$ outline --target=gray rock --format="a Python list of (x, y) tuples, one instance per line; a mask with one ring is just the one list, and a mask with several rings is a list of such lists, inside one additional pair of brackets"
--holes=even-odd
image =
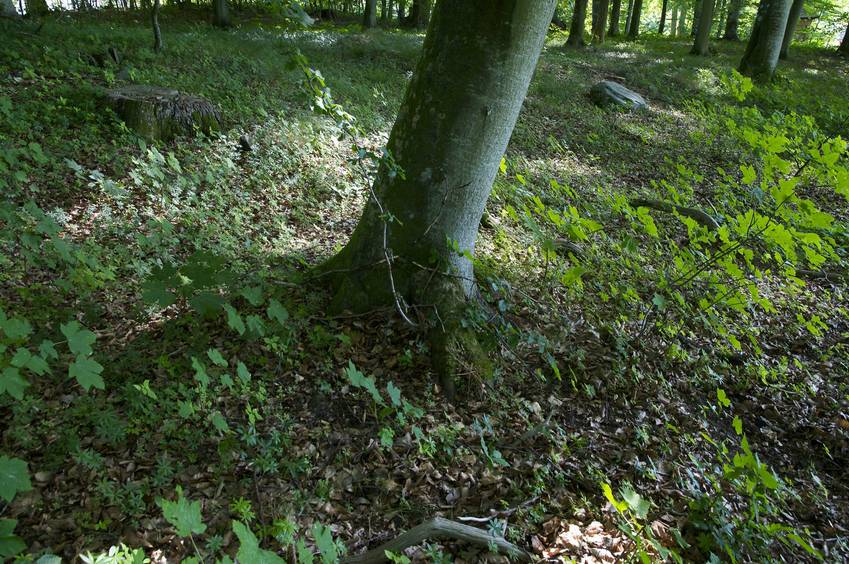
[(130, 129), (149, 139), (169, 140), (180, 135), (192, 135), (196, 129), (208, 134), (220, 129), (221, 118), (217, 109), (208, 101), (202, 98), (181, 93), (176, 90), (146, 85), (132, 85), (108, 91), (106, 97), (107, 102), (124, 121)]
[(613, 105), (632, 110), (648, 108), (648, 104), (641, 95), (616, 82), (605, 80), (594, 85), (590, 91), (590, 97), (594, 103), (602, 107)]

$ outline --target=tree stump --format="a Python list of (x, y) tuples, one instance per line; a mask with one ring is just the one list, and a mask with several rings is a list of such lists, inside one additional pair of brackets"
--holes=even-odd
[(124, 121), (128, 127), (147, 139), (167, 141), (181, 135), (193, 135), (197, 130), (209, 134), (220, 129), (221, 114), (210, 102), (202, 98), (185, 94), (173, 89), (143, 85), (132, 85), (108, 91), (106, 97), (109, 104)]

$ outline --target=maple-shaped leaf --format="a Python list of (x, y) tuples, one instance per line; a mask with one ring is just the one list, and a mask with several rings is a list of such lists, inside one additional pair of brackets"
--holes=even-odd
[(0, 395), (4, 392), (18, 400), (22, 400), (24, 391), (30, 384), (26, 379), (21, 376), (18, 368), (9, 366), (0, 373)]
[(69, 365), (68, 372), (70, 377), (75, 378), (80, 385), (87, 391), (94, 387), (101, 390), (105, 389), (105, 384), (100, 374), (103, 370), (103, 366), (92, 359), (80, 355), (74, 362)]
[(71, 321), (60, 326), (60, 330), (67, 339), (69, 348), (71, 352), (77, 355), (90, 355), (92, 351), (91, 345), (95, 342), (96, 338), (95, 334), (81, 326), (77, 321)]
[(202, 521), (201, 509), (199, 501), (189, 501), (183, 494), (182, 489), (178, 485), (177, 490), (178, 497), (176, 501), (171, 501), (161, 498), (157, 499), (157, 504), (162, 508), (164, 517), (176, 530), (178, 535), (182, 537), (188, 537), (194, 534), (201, 534), (205, 532), (207, 527)]
[(285, 564), (285, 561), (273, 552), (259, 548), (259, 543), (256, 537), (248, 527), (239, 521), (233, 521), (232, 526), (233, 530), (240, 542), (240, 546), (235, 559), (242, 564)]
[(25, 492), (32, 489), (26, 462), (20, 459), (4, 456), (0, 456), (0, 495), (6, 502), (10, 502), (18, 492)]

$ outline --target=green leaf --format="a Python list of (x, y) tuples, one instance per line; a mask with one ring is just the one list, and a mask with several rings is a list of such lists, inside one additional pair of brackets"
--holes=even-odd
[(182, 488), (178, 486), (177, 491), (178, 496), (177, 501), (173, 502), (162, 498), (157, 499), (157, 503), (162, 509), (164, 517), (170, 524), (176, 528), (177, 534), (181, 537), (188, 537), (193, 534), (201, 534), (205, 532), (207, 527), (202, 521), (200, 502), (196, 501), (192, 502), (183, 496)]
[(329, 527), (324, 526), (319, 523), (314, 523), (312, 529), (312, 533), (322, 558), (322, 562), (326, 564), (334, 564), (339, 562), (339, 557), (338, 548), (332, 537), (332, 533)]
[(20, 459), (5, 456), (0, 456), (0, 496), (7, 502), (11, 502), (18, 492), (23, 492), (30, 491), (32, 488), (27, 468), (27, 463)]
[(158, 304), (161, 308), (165, 308), (173, 304), (176, 300), (176, 295), (169, 289), (164, 281), (158, 280), (148, 280), (141, 285), (142, 291), (142, 300), (149, 305)]
[(51, 554), (45, 554), (36, 560), (34, 564), (61, 564), (61, 557)]
[(103, 366), (92, 359), (83, 357), (81, 354), (74, 362), (69, 365), (68, 373), (70, 377), (75, 378), (80, 385), (87, 391), (94, 387), (101, 390), (105, 389), (105, 384), (100, 374), (103, 370)]
[(617, 511), (622, 512), (628, 508), (628, 504), (625, 502), (621, 502), (616, 499), (609, 484), (605, 483), (602, 483), (601, 486), (604, 494), (606, 498)]
[[(192, 367), (195, 371), (194, 377), (200, 384), (204, 386), (208, 386), (210, 382), (210, 379), (207, 373), (206, 368), (196, 357), (191, 356)], [(207, 354), (209, 355), (209, 351)]]
[(40, 376), (45, 374), (49, 369), (47, 363), (40, 357), (32, 354), (28, 349), (22, 347), (17, 349), (11, 361), (12, 365), (19, 368), (25, 368)]
[(796, 533), (788, 533), (787, 538), (798, 544), (801, 547), (807, 552), (813, 556), (819, 559), (823, 559), (823, 555), (818, 551), (814, 548), (799, 535)]
[(726, 392), (721, 388), (717, 388), (716, 392), (719, 403), (721, 406), (726, 408), (731, 406), (731, 402), (728, 398)]
[(251, 374), (243, 362), (239, 361), (237, 365), (237, 375), (242, 381), (242, 382), (246, 383), (250, 382), (251, 378)]
[(0, 559), (4, 559), (13, 557), (25, 550), (27, 546), (20, 537), (12, 534), (18, 522), (13, 519), (0, 519)]
[(391, 428), (387, 427), (382, 427), (379, 433), (379, 436), (381, 445), (385, 448), (391, 448), (394, 443), (394, 432)]
[(242, 289), (241, 294), (252, 306), (257, 307), (261, 305), (264, 301), (263, 291), (261, 287), (256, 286)]
[(220, 412), (216, 411), (211, 415), (210, 420), (213, 426), (220, 432), (225, 433), (229, 431), (229, 427), (226, 420)]
[(261, 318), (256, 315), (252, 314), (246, 317), (246, 323), (248, 330), (252, 333), (263, 337), (266, 333), (266, 329), (265, 324)]
[(6, 318), (5, 314), (0, 309), (0, 327), (9, 339), (13, 341), (19, 341), (24, 339), (32, 333), (32, 327), (27, 320), (19, 318)]
[(226, 303), (222, 305), (227, 315), (227, 323), (230, 328), (239, 333), (239, 335), (244, 335), (246, 328), (244, 322), (236, 309), (231, 305)]
[(207, 350), (207, 355), (212, 362), (216, 365), (222, 367), (227, 367), (228, 363), (217, 349), (215, 348)]
[(0, 393), (7, 393), (14, 398), (18, 400), (22, 400), (24, 391), (30, 384), (26, 379), (21, 376), (18, 368), (14, 367), (7, 367), (0, 374)]
[(43, 340), (39, 346), (39, 353), (45, 360), (51, 358), (55, 360), (59, 358), (58, 353), (55, 348), (55, 344), (49, 340)]
[(732, 423), (734, 429), (737, 434), (738, 435), (742, 435), (742, 421), (740, 417), (739, 416), (735, 416)]
[(275, 299), (270, 299), (266, 312), (269, 318), (277, 321), (284, 326), (289, 317), (288, 311), (286, 309), (280, 302)]
[(391, 401), (393, 406), (397, 407), (401, 407), (401, 391), (391, 381), (387, 383), (386, 389)]
[(224, 303), (224, 299), (216, 293), (212, 292), (201, 292), (189, 298), (188, 301), (191, 307), (196, 310), (199, 314), (206, 317), (217, 313)]
[(92, 354), (92, 349), (91, 345), (95, 342), (96, 338), (94, 333), (85, 329), (76, 321), (71, 321), (60, 326), (60, 330), (67, 339), (69, 348), (74, 355), (88, 355)]
[(384, 407), (385, 402), (376, 386), (374, 378), (365, 376), (361, 371), (359, 371), (352, 361), (349, 361), (348, 367), (345, 369), (345, 373), (352, 385), (356, 388), (362, 388), (367, 390), (370, 394), (374, 402)]
[(242, 564), (285, 564), (285, 561), (274, 553), (270, 551), (259, 548), (259, 543), (256, 537), (247, 526), (238, 521), (232, 521), (232, 528), (239, 540), (240, 544), (239, 549), (236, 556), (236, 560)]
[(647, 516), (650, 509), (650, 502), (637, 493), (634, 489), (629, 486), (620, 487), (620, 493), (627, 504), (639, 519), (645, 519)]

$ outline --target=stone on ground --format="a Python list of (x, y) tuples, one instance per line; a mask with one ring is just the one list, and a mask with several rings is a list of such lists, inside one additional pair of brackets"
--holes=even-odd
[(598, 105), (603, 107), (613, 105), (632, 110), (647, 108), (647, 103), (641, 95), (616, 82), (608, 80), (604, 80), (594, 85), (590, 91), (590, 98)]

